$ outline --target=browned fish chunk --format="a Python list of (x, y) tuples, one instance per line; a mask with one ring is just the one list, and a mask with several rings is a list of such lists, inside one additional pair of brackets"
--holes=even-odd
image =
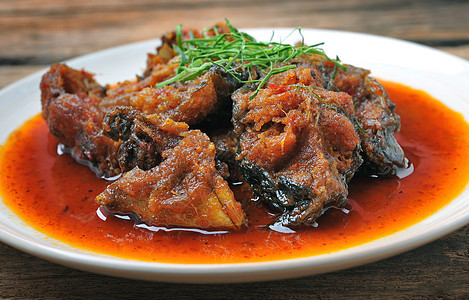
[(102, 121), (105, 111), (99, 108), (99, 104), (105, 94), (105, 89), (95, 82), (91, 74), (84, 71), (75, 70), (63, 64), (54, 64), (43, 77), (41, 83), (41, 92), (42, 114), (48, 125), (51, 132), (79, 162), (86, 163), (100, 175), (108, 177), (121, 173), (118, 160), (115, 154), (120, 144), (110, 139), (102, 134)]
[(282, 213), (277, 222), (287, 226), (294, 226), (314, 223), (326, 208), (332, 206), (343, 206), (347, 200), (347, 184), (361, 163), (360, 151), (360, 141), (352, 122), (354, 110), (351, 97), (347, 94), (328, 91), (303, 84), (315, 82), (308, 67), (292, 70), (273, 77), (270, 82), (283, 84), (269, 84), (251, 99), (254, 92), (246, 87), (233, 93), (234, 106), (233, 119), (239, 142), (237, 159), (244, 178), (261, 198)]
[(370, 71), (349, 65), (345, 71), (335, 67), (334, 63), (319, 55), (300, 56), (291, 62), (300, 66), (307, 66), (315, 69), (315, 75), (321, 83), (321, 86), (332, 91), (340, 91), (345, 92), (352, 96), (353, 101), (355, 108), (355, 115), (357, 122), (357, 131), (361, 139), (362, 155), (364, 162), (360, 170), (366, 174), (373, 175), (394, 175), (399, 168), (406, 167), (406, 160), (402, 149), (396, 140), (394, 136), (400, 129), (400, 117), (395, 111), (395, 104), (391, 102), (388, 95), (383, 87), (374, 78), (370, 76)]
[[(122, 148), (119, 142), (115, 142), (102, 134), (103, 128), (102, 122), (105, 113), (116, 107), (126, 106), (140, 111), (146, 114), (157, 114), (163, 118), (170, 118), (176, 121), (191, 124), (207, 122), (212, 126), (216, 123), (220, 126), (226, 126), (230, 123), (231, 105), (230, 94), (239, 84), (234, 79), (224, 75), (219, 67), (215, 67), (199, 77), (183, 84), (177, 83), (162, 88), (146, 87), (139, 91), (128, 92), (132, 95), (127, 98), (119, 94), (113, 96), (102, 87), (93, 79), (93, 75), (84, 71), (79, 71), (62, 64), (53, 65), (43, 77), (41, 84), (41, 98), (43, 115), (51, 131), (76, 159), (91, 166), (97, 174), (107, 177), (111, 177), (131, 169), (138, 164), (142, 168), (147, 169), (156, 165), (160, 152), (154, 152), (154, 156), (147, 151), (147, 157), (137, 159), (140, 163), (135, 162), (134, 158), (122, 157), (117, 150)], [(125, 87), (129, 88), (128, 83), (114, 88)], [(143, 164), (144, 159), (148, 159), (147, 163)]]
[[(208, 229), (239, 229), (247, 221), (239, 203), (235, 200), (234, 195), (226, 182), (216, 168), (215, 158), (216, 152), (215, 147), (204, 133), (197, 130), (187, 130), (187, 125), (167, 119), (162, 119), (157, 115), (145, 117), (138, 113), (127, 112), (118, 118), (134, 118), (130, 127), (125, 126), (115, 127), (116, 122), (110, 124), (110, 132), (123, 139), (131, 138), (135, 135), (139, 136), (141, 140), (154, 141), (153, 145), (164, 149), (161, 154), (161, 163), (152, 169), (145, 171), (137, 167), (126, 173), (97, 197), (97, 202), (114, 212), (133, 213), (141, 220), (150, 225), (172, 227), (186, 227)], [(137, 148), (143, 144), (135, 143)], [(110, 120), (116, 118), (106, 118)]]

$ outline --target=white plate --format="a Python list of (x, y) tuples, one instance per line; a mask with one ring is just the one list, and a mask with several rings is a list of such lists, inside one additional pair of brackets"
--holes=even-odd
[[(158, 281), (207, 283), (226, 282), (260, 281), (296, 277), (333, 271), (363, 264), (382, 259), (412, 249), (436, 239), (469, 223), (469, 189), (467, 188), (462, 194), (444, 208), (418, 224), (392, 235), (366, 244), (333, 253), (303, 258), (268, 262), (228, 264), (199, 264), (191, 265), (143, 262), (118, 258), (74, 248), (44, 235), (29, 226), (15, 215), (4, 203), (0, 200), (0, 240), (27, 253), (61, 264), (78, 269), (115, 276)], [(307, 44), (325, 42), (324, 48), (329, 56), (334, 57), (337, 53), (343, 62), (370, 69), (373, 75), (382, 79), (400, 82), (415, 88), (424, 90), (443, 102), (449, 107), (462, 113), (467, 121), (469, 117), (469, 103), (466, 90), (469, 85), (469, 62), (430, 48), (399, 40), (363, 34), (324, 30), (302, 29)], [(66, 62), (72, 67), (85, 69), (97, 74), (96, 79), (101, 83), (110, 83), (132, 78), (143, 71), (147, 52), (153, 52), (159, 41), (151, 40), (102, 51), (80, 57)], [(15, 83), (0, 91), (0, 143), (4, 143), (10, 133), (28, 119), (40, 111), (40, 98), (39, 83), (43, 72), (38, 72)], [(273, 29), (245, 30), (260, 40), (269, 40)], [(286, 37), (292, 30), (290, 29), (275, 29), (276, 37)], [(296, 38), (289, 41), (297, 42)]]

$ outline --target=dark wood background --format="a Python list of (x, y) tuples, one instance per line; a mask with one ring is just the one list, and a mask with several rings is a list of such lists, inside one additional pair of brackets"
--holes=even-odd
[[(91, 0), (70, 1), (48, 0), (0, 0), (0, 88), (55, 62), (114, 46), (158, 37), (178, 24), (199, 28), (207, 27), (227, 17), (237, 27), (304, 27), (333, 29), (368, 33), (404, 39), (431, 46), (469, 60), (469, 0), (455, 0), (351, 0), (297, 1), (275, 0), (235, 0), (227, 1), (205, 0), (165, 0), (161, 1)], [(322, 299), (355, 298), (469, 298), (469, 225), (434, 242), (407, 253), (371, 264), (328, 274), (281, 281), (239, 284), (203, 285), (154, 283), (109, 277), (70, 269), (27, 255), (0, 242), (0, 298), (241, 298), (318, 298)]]

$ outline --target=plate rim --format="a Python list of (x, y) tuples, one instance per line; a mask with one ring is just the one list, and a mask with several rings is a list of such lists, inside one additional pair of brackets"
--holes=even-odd
[[(32, 245), (26, 237), (14, 235), (14, 229), (8, 227), (0, 217), (0, 241), (29, 254), (60, 264), (74, 268), (101, 274), (136, 279), (168, 282), (191, 283), (217, 283), (262, 281), (298, 277), (335, 271), (372, 262), (410, 250), (435, 240), (460, 228), (469, 223), (469, 204), (462, 213), (451, 218), (442, 220), (438, 232), (427, 230), (421, 235), (411, 241), (402, 237), (408, 231), (414, 230), (417, 225), (426, 222), (433, 217), (438, 217), (440, 213), (461, 197), (469, 198), (468, 193), (468, 185), (464, 192), (446, 206), (422, 221), (396, 233), (358, 246), (330, 253), (305, 257), (263, 262), (232, 263), (214, 264), (186, 264), (147, 262), (120, 258), (78, 249), (78, 252), (56, 246), (38, 243)], [(325, 33), (337, 35), (346, 35), (359, 38), (375, 39), (412, 47), (454, 60), (464, 66), (464, 70), (469, 74), (469, 61), (442, 51), (416, 43), (393, 38), (363, 33), (324, 29), (302, 28), (303, 33)], [(89, 53), (64, 61), (71, 65), (77, 65), (94, 57), (122, 51), (134, 48), (158, 45), (160, 39), (151, 39), (134, 43), (130, 43)], [(0, 90), (0, 105), (2, 105), (4, 95), (28, 83), (37, 82), (47, 69), (47, 67), (8, 85)], [(287, 32), (295, 29), (282, 27), (280, 28), (247, 28), (242, 30), (249, 33)], [(370, 243), (375, 247), (373, 255), (361, 248), (369, 248)], [(396, 237), (400, 240), (401, 244), (395, 244), (392, 240)], [(0, 196), (0, 204), (4, 205), (3, 201)], [(144, 66), (143, 60), (139, 68)], [(121, 273), (116, 275), (117, 270)]]

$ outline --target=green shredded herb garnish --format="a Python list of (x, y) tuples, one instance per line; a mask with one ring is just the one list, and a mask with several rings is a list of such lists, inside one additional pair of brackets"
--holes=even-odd
[[(173, 47), (180, 59), (176, 75), (162, 82), (156, 84), (155, 88), (160, 88), (177, 81), (183, 83), (197, 77), (215, 65), (219, 66), (226, 72), (242, 83), (257, 84), (257, 88), (251, 98), (255, 97), (259, 91), (271, 76), (296, 68), (294, 64), (284, 65), (292, 59), (303, 54), (320, 54), (335, 64), (335, 68), (346, 69), (338, 59), (331, 59), (319, 48), (323, 43), (308, 46), (304, 45), (304, 38), (299, 27), (290, 33), (285, 39), (297, 31), (301, 37), (301, 44), (295, 46), (273, 41), (274, 32), (269, 42), (259, 42), (247, 33), (241, 32), (231, 25), (229, 21), (225, 19), (230, 33), (220, 33), (214, 28), (203, 30), (199, 39), (192, 35), (189, 39), (183, 39), (183, 33), (180, 25), (175, 28), (176, 43)], [(260, 78), (255, 78), (251, 76), (256, 70), (265, 74)], [(243, 74), (249, 74), (249, 79), (243, 79)], [(211, 31), (211, 36), (207, 33)]]
[[(334, 67), (332, 78), (332, 80), (335, 80), (337, 74), (338, 68), (337, 63)], [(337, 55), (336, 57), (336, 61), (340, 61), (339, 57)]]

